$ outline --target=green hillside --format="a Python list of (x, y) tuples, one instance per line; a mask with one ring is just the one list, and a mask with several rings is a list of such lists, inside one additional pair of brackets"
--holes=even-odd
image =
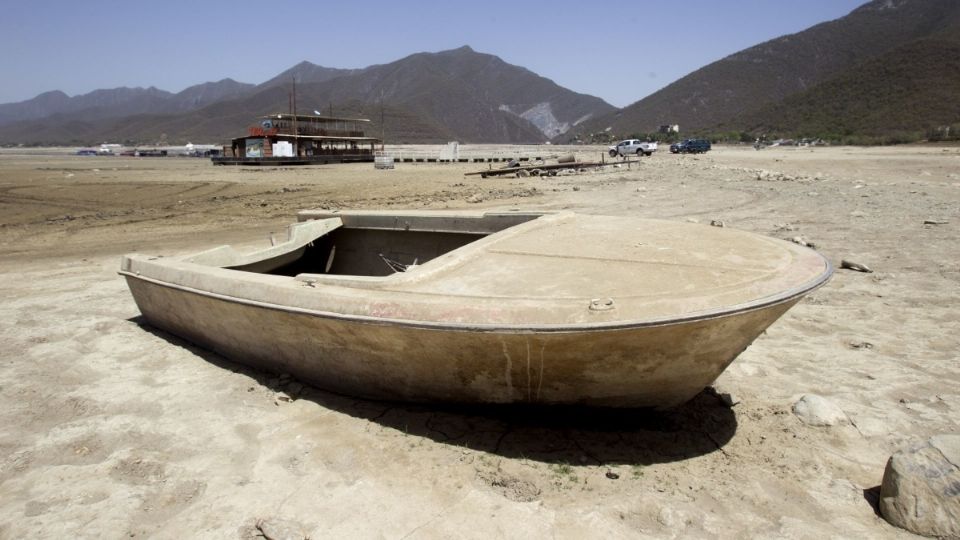
[(794, 137), (817, 137), (848, 142), (895, 142), (921, 139), (940, 126), (960, 124), (960, 42), (940, 40), (920, 40), (864, 63), (807, 91), (789, 97), (756, 113), (720, 126), (721, 130), (744, 129), (753, 133), (764, 133)]

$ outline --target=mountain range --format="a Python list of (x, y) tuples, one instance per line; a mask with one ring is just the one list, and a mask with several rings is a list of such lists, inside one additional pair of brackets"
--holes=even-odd
[(48, 92), (23, 102), (0, 105), (0, 143), (53, 144), (87, 144), (103, 140), (133, 143), (149, 141), (227, 140), (244, 132), (257, 116), (289, 111), (291, 87), (296, 80), (297, 112), (309, 114), (316, 110), (342, 117), (362, 116), (372, 120), (367, 133), (398, 142), (433, 142), (450, 141), (526, 143), (547, 141), (589, 118), (606, 115), (617, 109), (599, 98), (571, 91), (526, 69), (506, 63), (498, 57), (464, 47), (443, 52), (414, 54), (394, 62), (360, 69), (333, 69), (303, 61), (260, 85), (239, 83), (230, 79), (193, 86), (175, 94), (154, 88), (119, 88), (70, 97), (61, 92)]
[(260, 84), (247, 84), (228, 79), (195, 85), (175, 94), (155, 88), (115, 88), (71, 97), (59, 91), (46, 92), (24, 102), (0, 104), (0, 144), (90, 144), (104, 141), (147, 144), (158, 142), (224, 141), (243, 133), (257, 116), (289, 111), (291, 86), (295, 79), (298, 112), (371, 118), (368, 135), (381, 136), (390, 142), (426, 143), (453, 140), (475, 143), (569, 142), (651, 133), (661, 124), (679, 124), (684, 133), (775, 133), (836, 138), (914, 133), (960, 122), (960, 3), (956, 0), (874, 0), (837, 19), (739, 51), (697, 70), (621, 110), (599, 98), (571, 91), (526, 69), (467, 47), (434, 53), (417, 53), (393, 62), (356, 69), (335, 69), (302, 62)]

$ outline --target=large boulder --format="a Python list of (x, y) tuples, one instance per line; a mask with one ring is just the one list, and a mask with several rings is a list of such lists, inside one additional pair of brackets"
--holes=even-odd
[(880, 497), (880, 511), (884, 518), (892, 524), (918, 534), (945, 538), (960, 539), (960, 435), (937, 435), (924, 442), (893, 454), (887, 464), (882, 483)]

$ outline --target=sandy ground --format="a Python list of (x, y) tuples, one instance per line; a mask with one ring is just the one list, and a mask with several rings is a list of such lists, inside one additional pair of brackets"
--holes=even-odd
[[(394, 171), (375, 171), (370, 164), (279, 169), (214, 168), (206, 160), (0, 154), (0, 538), (123, 537), (249, 538), (259, 520), (300, 529), (314, 538), (586, 538), (654, 537), (899, 538), (911, 536), (878, 518), (874, 504), (886, 459), (897, 448), (935, 433), (956, 432), (960, 409), (960, 148), (955, 147), (779, 149), (719, 148), (704, 156), (655, 155), (631, 167), (565, 177), (485, 179), (462, 176), (477, 165), (400, 165)], [(146, 326), (117, 271), (122, 252), (180, 254), (219, 244), (265, 245), (269, 232), (281, 232), (298, 209), (313, 208), (524, 208), (723, 222), (728, 226), (782, 238), (804, 237), (836, 264), (846, 258), (874, 268), (872, 275), (839, 269), (832, 281), (786, 314), (737, 359), (716, 385), (740, 401), (730, 409), (708, 391), (673, 412), (435, 408), (363, 401), (306, 388), (290, 403), (276, 397), (298, 386), (242, 367)], [(852, 422), (828, 428), (807, 427), (792, 414), (790, 405), (805, 393), (822, 394), (841, 407)], [(581, 154), (595, 160), (599, 148)]]

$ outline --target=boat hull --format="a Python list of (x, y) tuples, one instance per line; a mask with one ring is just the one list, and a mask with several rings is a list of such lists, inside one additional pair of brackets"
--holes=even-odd
[(708, 386), (757, 336), (799, 300), (800, 295), (773, 304), (696, 319), (600, 329), (527, 330), (456, 327), (354, 318), (327, 313), (316, 313), (221, 297), (128, 274), (124, 277), (143, 316), (152, 325), (240, 363), (273, 373), (288, 373), (305, 382), (333, 392), (375, 399), (423, 402), (569, 404), (616, 407), (671, 407), (685, 402)]

